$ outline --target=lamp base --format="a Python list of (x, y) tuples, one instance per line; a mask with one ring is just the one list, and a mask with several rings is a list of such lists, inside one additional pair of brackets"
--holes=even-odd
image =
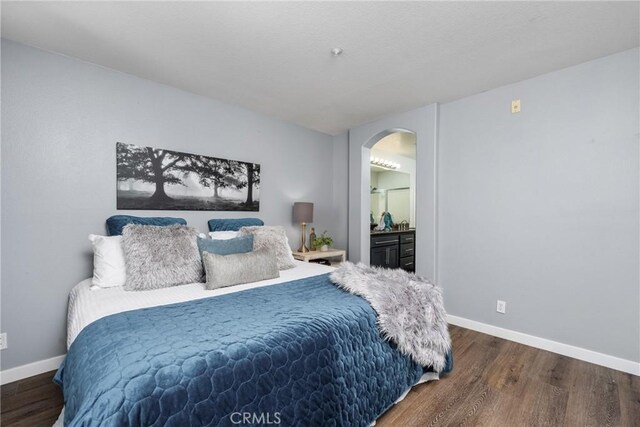
[(310, 251), (309, 250), (305, 245), (306, 241), (306, 223), (301, 223), (301, 246), (298, 250), (298, 252), (302, 253), (306, 253)]

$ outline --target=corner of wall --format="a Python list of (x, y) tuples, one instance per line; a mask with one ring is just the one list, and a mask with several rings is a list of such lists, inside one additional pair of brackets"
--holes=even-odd
[(349, 187), (348, 189), (349, 176), (348, 131), (333, 137), (332, 146), (333, 155), (331, 184), (333, 188), (332, 213), (332, 222), (334, 238), (336, 247), (347, 249), (349, 240), (348, 218), (349, 212)]

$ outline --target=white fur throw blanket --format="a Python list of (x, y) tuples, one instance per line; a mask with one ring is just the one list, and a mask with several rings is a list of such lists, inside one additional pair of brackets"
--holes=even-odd
[(446, 355), (451, 346), (441, 288), (416, 275), (400, 269), (386, 269), (345, 262), (330, 275), (331, 281), (339, 287), (368, 301), (377, 313), (378, 326), (384, 338), (394, 342), (401, 352), (423, 366), (432, 366), (437, 373), (446, 366)]

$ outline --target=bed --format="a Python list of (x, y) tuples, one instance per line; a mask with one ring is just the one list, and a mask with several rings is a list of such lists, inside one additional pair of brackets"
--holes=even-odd
[(199, 283), (148, 291), (128, 292), (120, 288), (92, 290), (90, 278), (80, 283), (70, 293), (68, 316), (68, 354), (55, 379), (63, 389), (65, 401), (64, 424), (71, 426), (110, 425), (168, 426), (197, 425), (309, 425), (369, 426), (414, 385), (437, 377), (451, 369), (451, 357), (442, 373), (418, 365), (381, 337), (376, 325), (376, 313), (364, 299), (339, 289), (328, 280), (332, 267), (296, 261), (295, 268), (281, 271), (280, 278), (208, 291)]

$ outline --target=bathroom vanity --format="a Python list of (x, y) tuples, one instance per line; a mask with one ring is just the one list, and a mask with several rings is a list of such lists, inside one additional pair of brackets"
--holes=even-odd
[(372, 231), (370, 238), (370, 265), (388, 268), (401, 268), (408, 271), (415, 272), (415, 228), (402, 231)]

